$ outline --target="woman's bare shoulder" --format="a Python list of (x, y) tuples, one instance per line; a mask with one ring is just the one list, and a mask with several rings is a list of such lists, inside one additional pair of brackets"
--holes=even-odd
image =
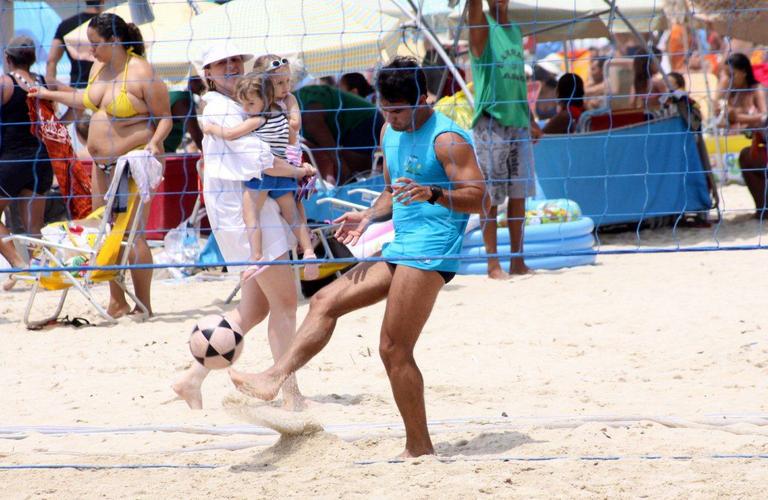
[(13, 82), (9, 76), (5, 74), (0, 74), (0, 92), (2, 99), (3, 104), (7, 103), (11, 96), (13, 91)]
[(155, 72), (153, 67), (148, 60), (143, 57), (132, 57), (129, 62), (129, 72), (134, 75), (138, 77), (143, 77), (149, 79), (154, 78)]

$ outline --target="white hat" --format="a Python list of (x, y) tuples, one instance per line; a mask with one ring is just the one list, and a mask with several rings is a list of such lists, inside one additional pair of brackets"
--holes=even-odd
[(558, 78), (563, 75), (562, 65), (562, 61), (559, 57), (550, 55), (542, 59), (535, 62), (535, 65), (539, 67)]
[(237, 47), (234, 43), (229, 40), (224, 40), (209, 46), (203, 49), (201, 67), (204, 68), (215, 62), (237, 56), (241, 56), (245, 62), (254, 58), (254, 55), (243, 50)]

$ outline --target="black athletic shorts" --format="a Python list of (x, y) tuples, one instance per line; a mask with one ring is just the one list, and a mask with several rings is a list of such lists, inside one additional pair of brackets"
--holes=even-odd
[[(433, 271), (438, 273), (444, 281), (446, 285), (447, 284), (455, 277), (456, 273), (454, 272), (441, 271), (437, 270), (438, 271)], [(387, 262), (388, 266), (394, 271), (397, 266), (397, 264)]]
[(46, 193), (50, 190), (53, 180), (53, 170), (50, 162), (47, 158), (35, 161), (26, 160), (14, 161), (0, 160), (0, 198), (16, 198), (24, 190), (28, 190), (41, 195)]

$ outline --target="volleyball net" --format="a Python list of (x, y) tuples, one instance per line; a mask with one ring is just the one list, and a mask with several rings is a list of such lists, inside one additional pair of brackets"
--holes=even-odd
[[(158, 248), (155, 263), (64, 259), (48, 271), (136, 268), (190, 268), (249, 265), (248, 259), (227, 259), (212, 239), (210, 204), (243, 196), (240, 185), (212, 190), (206, 183), (205, 142), (200, 120), (212, 80), (203, 68), (206, 53), (214, 46), (236, 46), (245, 54), (277, 56), (275, 68), (285, 66), (302, 120), (300, 145), (304, 162), (315, 165), (318, 181), (301, 184), (301, 202), (322, 264), (339, 266), (377, 258), (377, 251), (392, 238), (392, 225), (377, 224), (365, 239), (367, 248), (347, 248), (333, 240), (334, 220), (347, 210), (366, 210), (385, 189), (380, 134), (385, 118), (376, 96), (376, 77), (395, 56), (413, 56), (424, 69), (428, 105), (453, 119), (474, 140), (483, 171), (514, 156), (531, 155), (522, 178), (486, 178), (489, 194), (496, 184), (523, 183), (526, 210), (514, 215), (500, 206), (498, 252), (487, 253), (481, 231), (489, 218), (481, 214), (470, 216), (460, 255), (413, 255), (413, 260), (457, 259), (466, 273), (480, 273), (489, 257), (507, 259), (521, 254), (511, 250), (507, 225), (526, 220), (525, 257), (542, 269), (591, 263), (598, 254), (760, 249), (766, 194), (766, 90), (768, 83), (768, 7), (763, 2), (740, 0), (566, 0), (556, 1), (518, 0), (509, 3), (508, 20), (520, 36), (518, 58), (475, 60), (475, 72), (494, 67), (500, 77), (519, 80), (519, 96), (488, 103), (474, 86), (467, 2), (452, 0), (234, 0), (227, 2), (156, 0), (119, 2), (0, 1), (4, 56), (0, 156), (0, 203), (3, 225), (10, 233), (51, 240), (60, 247), (104, 241), (118, 224), (116, 216), (98, 214), (87, 223), (79, 222), (104, 201), (110, 179), (93, 164), (111, 164), (137, 146), (124, 137), (145, 134), (145, 144), (160, 122), (157, 110), (166, 105), (174, 122), (164, 144), (162, 180), (146, 208), (147, 222), (135, 225), (134, 234)], [(111, 54), (124, 54), (128, 41), (106, 38), (88, 25), (99, 10), (138, 24), (146, 48), (145, 59), (163, 86), (153, 86), (128, 66), (122, 75), (110, 66), (90, 72), (96, 48), (111, 44)], [(44, 83), (53, 86), (57, 81), (80, 92), (91, 80), (90, 101), (113, 98), (125, 87), (135, 115), (122, 117), (95, 106), (95, 113), (25, 97), (27, 89)], [(511, 109), (514, 104), (526, 106), (532, 127), (548, 131), (539, 139), (525, 133), (481, 142), (474, 107), (479, 105), (503, 124), (493, 109)], [(5, 241), (3, 274), (39, 270), (35, 247)], [(115, 183), (114, 200), (140, 198), (127, 184)], [(267, 122), (285, 114), (283, 100), (262, 113)], [(231, 165), (253, 157), (226, 146), (218, 154), (241, 154)], [(232, 113), (241, 113), (233, 123), (247, 117), (233, 99)], [(633, 237), (619, 238), (608, 234), (622, 229)], [(226, 230), (249, 232), (244, 224)], [(269, 264), (290, 264), (296, 261), (278, 259)], [(440, 187), (451, 188), (450, 174)]]

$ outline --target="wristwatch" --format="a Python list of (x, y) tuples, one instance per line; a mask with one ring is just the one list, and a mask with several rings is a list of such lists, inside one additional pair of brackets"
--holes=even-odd
[(443, 192), (442, 188), (436, 185), (433, 185), (429, 186), (431, 191), (431, 195), (429, 199), (427, 201), (428, 203), (433, 205), (443, 196)]

